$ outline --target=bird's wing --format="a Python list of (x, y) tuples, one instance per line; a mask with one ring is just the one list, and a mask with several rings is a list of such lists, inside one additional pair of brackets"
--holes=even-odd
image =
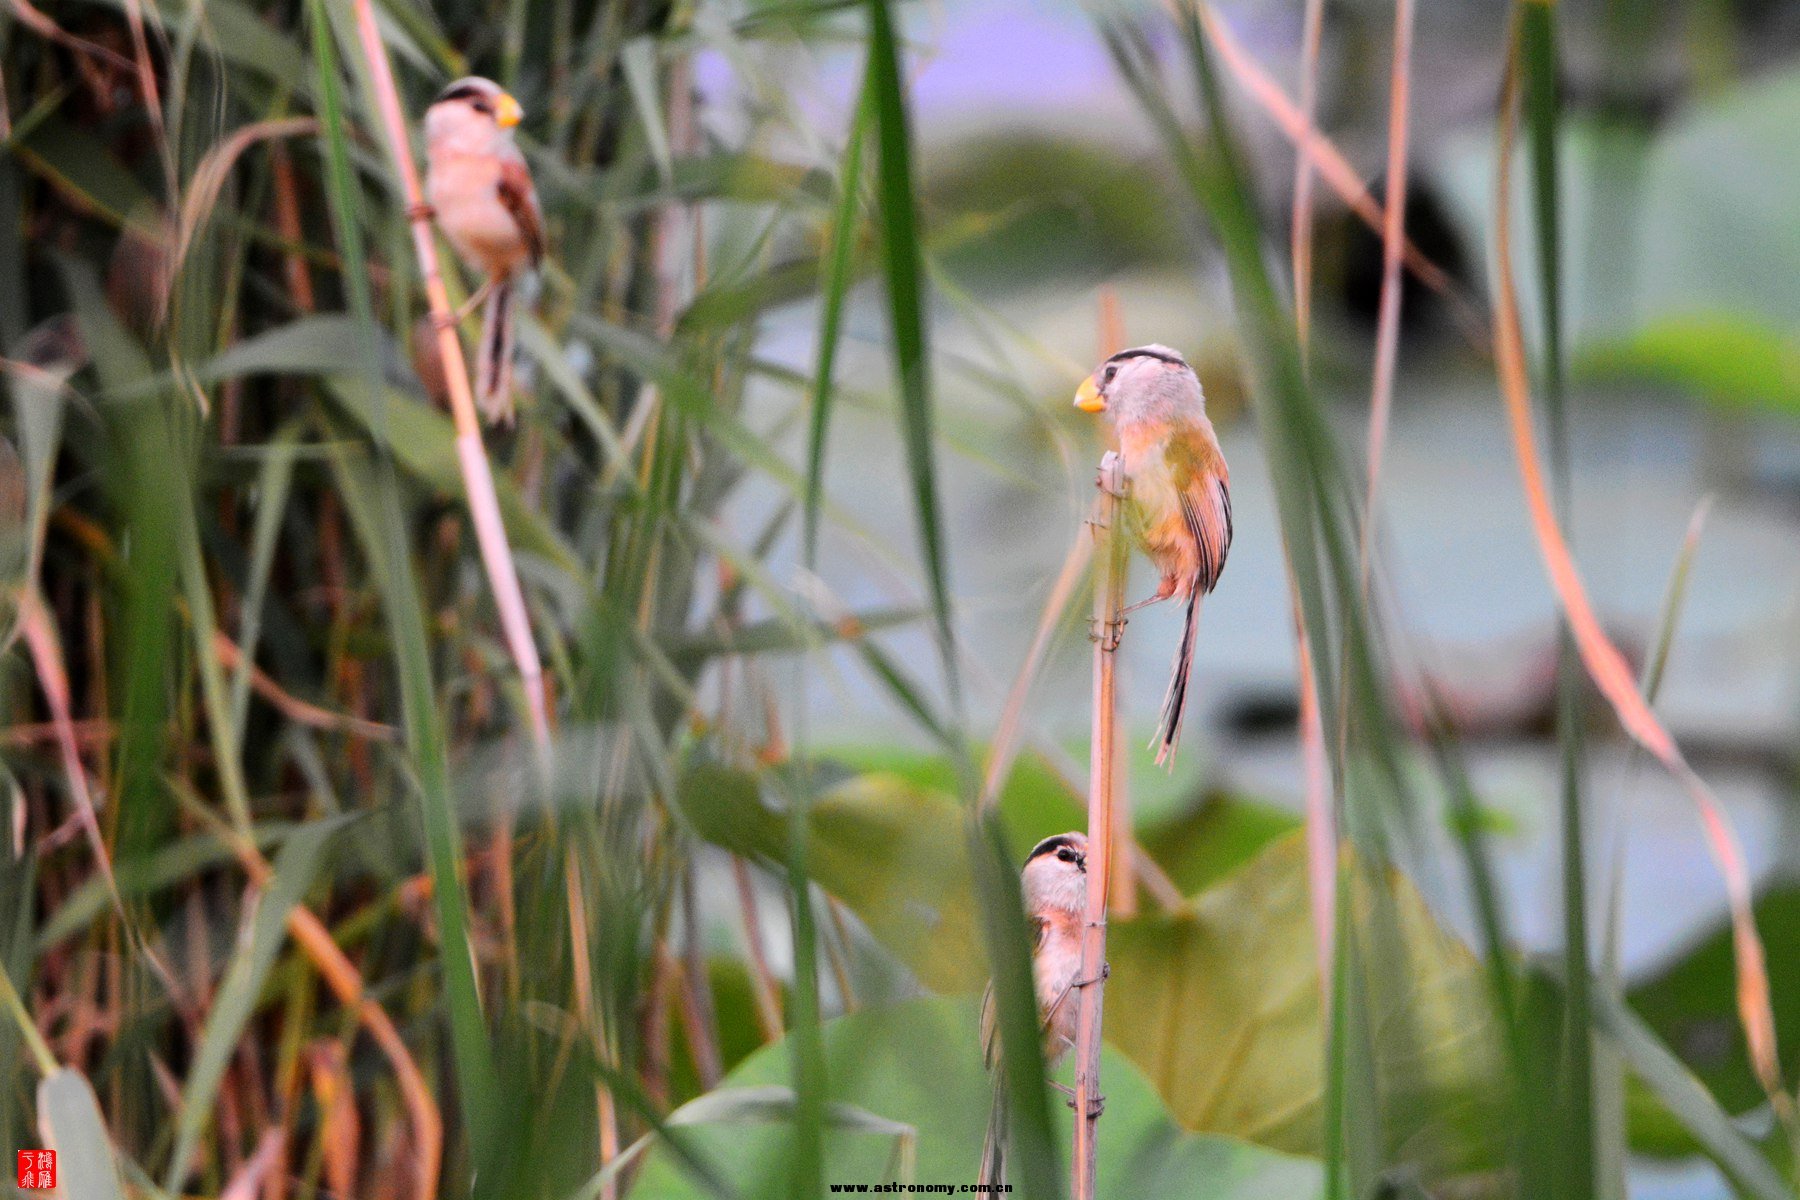
[(545, 247), (541, 213), (528, 167), (523, 160), (507, 159), (502, 162), (498, 193), (501, 202), (515, 221), (525, 241), (532, 264), (536, 266), (544, 255)]
[(1226, 464), (1209, 427), (1194, 426), (1177, 430), (1170, 438), (1166, 453), (1180, 500), (1183, 518), (1198, 547), (1199, 591), (1211, 592), (1223, 571), (1233, 536), (1233, 525)]

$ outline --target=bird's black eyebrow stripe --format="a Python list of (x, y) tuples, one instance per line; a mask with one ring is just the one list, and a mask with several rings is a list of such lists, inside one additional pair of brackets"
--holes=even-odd
[(446, 102), (456, 100), (476, 99), (483, 97), (483, 89), (473, 84), (454, 85), (439, 95), (436, 102)]
[(1180, 356), (1142, 348), (1133, 348), (1118, 353), (1105, 360), (1109, 364), (1127, 359), (1140, 357), (1154, 359), (1174, 365), (1187, 366), (1188, 364)]
[(1045, 839), (1036, 845), (1028, 856), (1027, 863), (1063, 847), (1075, 845), (1074, 839), (1067, 835), (1056, 835)]

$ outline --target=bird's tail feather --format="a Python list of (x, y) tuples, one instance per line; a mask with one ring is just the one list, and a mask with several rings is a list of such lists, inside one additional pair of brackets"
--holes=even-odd
[(993, 1096), (982, 1154), (979, 1182), (984, 1194), (991, 1195), (996, 1194), (998, 1187), (1005, 1183), (1005, 1153), (1008, 1117), (1005, 1079), (1003, 1071), (995, 1070)]
[(489, 425), (510, 425), (514, 417), (512, 390), (512, 363), (514, 352), (514, 288), (510, 280), (499, 280), (492, 284), (484, 306), (484, 322), (477, 360), (477, 400), (484, 418)]
[(1173, 757), (1178, 745), (1187, 699), (1188, 686), (1196, 644), (1203, 589), (1196, 580), (1189, 593), (1184, 630), (1161, 712), (1158, 735), (1153, 744), (1157, 750), (1155, 763), (1173, 769)]

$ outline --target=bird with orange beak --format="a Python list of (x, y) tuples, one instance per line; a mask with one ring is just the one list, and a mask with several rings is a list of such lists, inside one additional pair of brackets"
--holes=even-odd
[(1202, 597), (1215, 589), (1233, 538), (1227, 466), (1206, 410), (1201, 384), (1194, 370), (1178, 352), (1153, 343), (1121, 351), (1107, 359), (1079, 386), (1074, 405), (1086, 413), (1104, 414), (1114, 427), (1127, 486), (1124, 505), (1128, 530), (1162, 575), (1155, 595), (1124, 610), (1129, 612), (1167, 598), (1186, 601), (1186, 620), (1154, 743), (1158, 766), (1171, 762), (1179, 740), (1195, 646)]
[(471, 302), (485, 302), (483, 329), (477, 357), (476, 390), (482, 413), (490, 424), (509, 424), (513, 418), (512, 373), (517, 277), (538, 265), (544, 254), (543, 220), (529, 170), (512, 132), (524, 115), (519, 103), (490, 79), (469, 76), (448, 85), (426, 112), (424, 124), (427, 162), (426, 194), (440, 227), (469, 268), (482, 273), (486, 280)]

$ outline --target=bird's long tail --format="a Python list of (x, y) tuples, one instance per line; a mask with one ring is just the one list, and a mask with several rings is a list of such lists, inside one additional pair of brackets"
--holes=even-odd
[(1157, 765), (1170, 765), (1178, 745), (1186, 704), (1189, 680), (1192, 668), (1204, 589), (1196, 580), (1188, 597), (1185, 626), (1161, 712), (1158, 735), (1154, 743), (1157, 751), (1155, 761)]
[(510, 280), (497, 280), (492, 284), (484, 306), (484, 321), (477, 359), (477, 400), (484, 419), (491, 425), (510, 425), (514, 418), (512, 390), (512, 363), (514, 352), (514, 286)]
[(982, 1154), (979, 1182), (983, 1194), (991, 1196), (998, 1193), (999, 1185), (1005, 1184), (1005, 1154), (1008, 1114), (1004, 1072), (996, 1068), (993, 1073), (993, 1095)]

